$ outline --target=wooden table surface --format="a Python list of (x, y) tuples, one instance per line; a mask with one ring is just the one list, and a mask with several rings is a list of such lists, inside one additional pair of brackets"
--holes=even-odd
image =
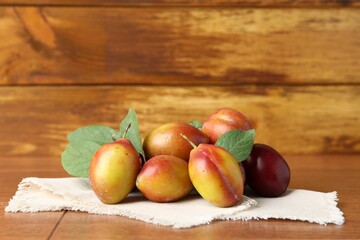
[(85, 213), (64, 211), (60, 212), (26, 213), (5, 213), (4, 208), (17, 189), (17, 185), (22, 178), (31, 176), (42, 177), (66, 177), (67, 175), (62, 169), (59, 158), (0, 158), (0, 239), (131, 239), (241, 239), (246, 238), (259, 239), (290, 238), (333, 239), (331, 238), (342, 239), (360, 238), (360, 157), (355, 155), (317, 155), (294, 156), (285, 156), (292, 171), (291, 188), (307, 189), (326, 192), (337, 191), (339, 199), (339, 207), (344, 212), (346, 223), (341, 226), (331, 224), (326, 226), (298, 221), (271, 220), (231, 221), (219, 221), (208, 225), (187, 229), (173, 229), (169, 227), (156, 226), (139, 221), (116, 216), (94, 215)]

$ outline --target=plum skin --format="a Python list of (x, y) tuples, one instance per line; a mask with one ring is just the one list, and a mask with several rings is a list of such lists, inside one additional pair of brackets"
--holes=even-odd
[(143, 147), (145, 154), (147, 160), (155, 156), (160, 155), (169, 155), (177, 157), (185, 160), (185, 162), (189, 160), (190, 153), (193, 148), (188, 141), (181, 137), (180, 133), (186, 135), (195, 145), (199, 145), (201, 143), (208, 143), (209, 141), (208, 137), (201, 131), (195, 127), (187, 123), (181, 122), (173, 122), (164, 124), (152, 130), (145, 138), (143, 143)]
[(290, 180), (290, 169), (287, 163), (283, 157), (274, 149), (267, 145), (258, 143), (254, 145), (250, 155), (242, 164), (244, 166), (246, 175), (246, 182), (249, 187), (256, 193), (264, 197), (278, 197), (284, 194), (288, 187)]
[(134, 188), (136, 177), (141, 167), (141, 162), (137, 152), (129, 140), (123, 138), (113, 142), (102, 145), (95, 153), (91, 161), (89, 172), (90, 176), (89, 178), (91, 186), (97, 197), (105, 204), (115, 204), (121, 202), (131, 191)]
[(190, 193), (193, 188), (189, 175), (188, 168), (188, 164), (185, 160), (169, 155), (157, 155), (146, 162), (137, 177), (136, 181), (136, 185), (146, 198), (154, 202), (173, 202), (181, 199)]
[(190, 178), (195, 188), (204, 199), (219, 207), (231, 207), (238, 203), (242, 198), (244, 187), (242, 172), (239, 165), (234, 157), (227, 151), (221, 147), (209, 144), (200, 144), (198, 147), (191, 151), (189, 163), (189, 172)]
[(207, 120), (203, 123), (202, 130), (209, 138), (210, 142), (211, 143), (215, 144), (219, 137), (225, 133), (232, 130), (243, 130), (243, 131), (252, 129), (252, 125), (246, 116), (240, 112), (234, 109), (228, 108), (222, 108), (211, 114)]

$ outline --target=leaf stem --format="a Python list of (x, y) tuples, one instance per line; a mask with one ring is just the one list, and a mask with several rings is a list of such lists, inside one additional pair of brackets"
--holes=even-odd
[(190, 143), (190, 144), (194, 149), (198, 147), (185, 135), (181, 133), (180, 134), (181, 138), (182, 137)]
[(123, 135), (123, 138), (125, 138), (127, 134), (130, 127), (131, 127), (131, 123), (129, 123), (126, 128)]

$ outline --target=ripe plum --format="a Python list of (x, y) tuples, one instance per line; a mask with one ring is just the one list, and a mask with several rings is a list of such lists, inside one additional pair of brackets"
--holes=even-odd
[(256, 193), (262, 196), (267, 197), (277, 197), (282, 195), (286, 191), (290, 181), (290, 169), (287, 163), (283, 157), (274, 149), (267, 145), (263, 144), (254, 144), (252, 151), (248, 158), (244, 161), (242, 163), (245, 169), (246, 177), (246, 182), (251, 189)]

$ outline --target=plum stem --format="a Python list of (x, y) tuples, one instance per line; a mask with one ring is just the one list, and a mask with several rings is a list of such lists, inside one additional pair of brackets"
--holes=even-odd
[(123, 138), (125, 138), (127, 134), (130, 127), (131, 127), (131, 123), (129, 123), (126, 128), (123, 135)]
[(182, 137), (190, 143), (190, 144), (194, 149), (198, 147), (185, 135), (181, 133), (180, 134), (181, 138)]

